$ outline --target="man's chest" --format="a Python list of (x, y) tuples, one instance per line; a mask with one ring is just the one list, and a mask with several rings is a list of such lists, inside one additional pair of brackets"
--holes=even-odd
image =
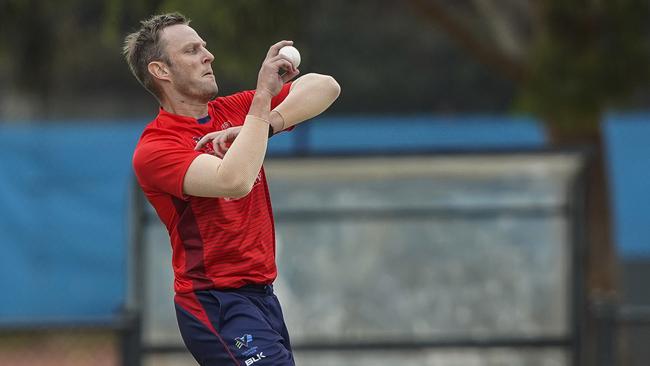
[[(191, 142), (191, 146), (195, 147), (198, 142), (205, 136), (211, 133), (223, 131), (236, 126), (241, 126), (243, 123), (244, 116), (221, 114), (212, 114), (209, 120), (202, 124), (199, 124), (190, 130), (186, 135), (185, 139)], [(198, 151), (210, 154), (214, 154), (215, 150), (212, 142), (208, 142), (201, 147)]]

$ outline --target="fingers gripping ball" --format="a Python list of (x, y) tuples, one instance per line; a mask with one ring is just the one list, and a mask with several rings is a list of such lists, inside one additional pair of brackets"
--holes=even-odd
[(298, 67), (301, 61), (301, 57), (299, 52), (295, 47), (291, 46), (284, 46), (279, 50), (279, 54), (283, 55), (290, 59), (291, 63), (293, 64), (294, 68)]

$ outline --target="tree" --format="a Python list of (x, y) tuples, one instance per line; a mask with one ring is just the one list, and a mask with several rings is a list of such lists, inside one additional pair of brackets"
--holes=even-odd
[[(60, 115), (53, 110), (63, 110), (62, 116), (68, 117), (75, 105), (89, 102), (90, 106), (81, 115), (96, 114), (91, 105), (97, 105), (97, 99), (107, 111), (101, 111), (103, 115), (113, 109), (108, 105), (112, 101), (123, 100), (126, 106), (124, 115), (132, 118), (134, 113), (155, 112), (154, 100), (145, 93), (130, 74), (120, 52), (124, 36), (138, 28), (139, 21), (154, 14), (179, 10), (192, 20), (192, 24), (209, 44), (216, 58), (215, 69), (222, 90), (226, 92), (254, 88), (258, 69), (269, 45), (282, 38), (300, 38), (300, 17), (297, 13), (301, 8), (296, 0), (287, 0), (272, 2), (260, 0), (226, 1), (221, 2), (162, 0), (113, 0), (99, 1), (65, 0), (54, 2), (45, 2), (34, 0), (7, 0), (0, 3), (0, 21), (2, 28), (0, 35), (0, 94), (6, 94), (26, 105), (28, 118), (44, 118)], [(141, 104), (151, 104), (150, 109), (142, 109)]]
[(299, 13), (301, 8), (299, 0), (268, 1), (257, 0), (223, 1), (218, 2), (208, 1), (165, 0), (156, 10), (160, 13), (182, 10), (183, 14), (190, 18), (202, 37), (208, 41), (209, 47), (215, 56), (214, 68), (220, 84), (233, 91), (254, 88), (258, 70), (269, 46), (281, 39), (291, 39), (299, 43), (302, 35), (302, 18)]
[(587, 277), (588, 297), (593, 300), (600, 298), (616, 298), (618, 279), (616, 253), (612, 235), (603, 139), (601, 128), (601, 115), (611, 106), (624, 105), (625, 100), (648, 81), (650, 56), (646, 25), (649, 19), (648, 2), (641, 0), (602, 1), (598, 0), (564, 1), (560, 0), (521, 1), (517, 0), (470, 0), (460, 1), (426, 0), (410, 0), (425, 20), (440, 27), (461, 47), (499, 74), (518, 85), (517, 108), (536, 114), (545, 124), (550, 142), (555, 146), (589, 145), (593, 147), (593, 163), (588, 173), (587, 197), (588, 213), (588, 244)]

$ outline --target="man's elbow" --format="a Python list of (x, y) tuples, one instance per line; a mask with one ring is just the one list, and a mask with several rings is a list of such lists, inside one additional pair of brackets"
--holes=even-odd
[(333, 76), (315, 73), (310, 73), (296, 80), (292, 86), (299, 85), (302, 81), (305, 83), (300, 85), (305, 85), (309, 88), (316, 90), (323, 95), (328, 97), (332, 102), (337, 99), (341, 92), (341, 88), (339, 84)]
[(322, 82), (324, 86), (323, 89), (326, 90), (327, 94), (332, 100), (333, 101), (337, 99), (340, 94), (341, 90), (341, 88), (339, 84), (334, 77), (333, 77), (329, 75), (321, 75)]
[(228, 198), (237, 199), (239, 199), (245, 197), (251, 192), (252, 188), (252, 186), (248, 188), (243, 187), (232, 191), (231, 193), (227, 195)]
[(238, 178), (231, 179), (227, 182), (224, 182), (222, 186), (223, 195), (229, 198), (237, 199), (242, 198), (246, 196), (250, 193), (252, 189), (254, 184), (254, 180), (245, 179), (240, 177), (236, 177)]

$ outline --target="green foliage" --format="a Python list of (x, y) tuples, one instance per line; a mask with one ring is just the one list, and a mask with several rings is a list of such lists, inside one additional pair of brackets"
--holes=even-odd
[(258, 70), (269, 46), (284, 38), (300, 42), (300, 1), (296, 0), (271, 1), (265, 0), (190, 1), (184, 0), (164, 0), (158, 9), (159, 12), (179, 11), (191, 19), (191, 24), (208, 44), (208, 47), (215, 56), (214, 68), (219, 84), (226, 84), (229, 88), (254, 88)]
[(527, 61), (529, 76), (522, 88), (520, 106), (541, 116), (561, 129), (573, 129), (577, 133), (585, 133), (598, 127), (599, 117), (603, 110), (620, 102), (648, 81), (650, 57), (646, 25), (648, 20), (648, 2), (643, 0), (620, 0), (604, 1), (584, 0), (580, 1), (548, 0), (542, 4), (542, 19), (544, 26)]
[[(0, 47), (7, 56), (2, 72), (7, 72), (7, 81), (14, 89), (35, 92), (44, 95), (54, 92), (51, 88), (62, 80), (64, 86), (81, 88), (93, 86), (97, 86), (110, 81), (114, 75), (114, 66), (119, 59), (119, 50), (121, 42), (101, 20), (106, 10), (104, 3), (78, 0), (65, 0), (53, 2), (45, 2), (33, 0), (13, 0), (5, 3), (0, 14), (0, 21), (3, 25), (3, 31), (0, 36)], [(115, 0), (109, 3), (120, 5), (122, 0)]]
[(575, 125), (578, 120), (588, 129), (593, 127), (603, 109), (622, 101), (640, 86), (647, 88), (649, 59), (648, 0), (539, 0), (541, 29), (534, 38), (532, 49), (524, 63), (527, 76), (522, 85), (510, 80), (469, 58), (440, 33), (440, 29), (417, 21), (418, 15), (402, 2), (386, 0), (337, 1), (261, 0), (111, 0), (97, 1), (75, 0), (44, 1), (32, 0), (5, 0), (0, 2), (0, 82), (5, 90), (38, 93), (45, 99), (51, 96), (101, 93), (129, 99), (126, 94), (147, 96), (130, 74), (120, 52), (124, 36), (138, 28), (140, 20), (160, 12), (179, 11), (192, 19), (192, 25), (205, 40), (216, 59), (213, 65), (222, 94), (253, 87), (259, 66), (269, 45), (281, 39), (293, 39), (303, 55), (303, 71), (323, 72), (334, 74), (344, 87), (346, 98), (340, 98), (334, 108), (347, 113), (388, 112), (501, 112), (509, 108), (513, 95), (517, 95), (518, 107), (560, 124)]
[(83, 92), (92, 88), (113, 88), (118, 90), (134, 83), (121, 56), (122, 43), (125, 35), (139, 27), (139, 21), (157, 13), (178, 11), (193, 19), (192, 24), (208, 43), (216, 58), (215, 66), (220, 82), (235, 87), (253, 87), (259, 66), (269, 46), (282, 38), (299, 38), (299, 0), (272, 1), (256, 0), (235, 1), (123, 0), (90, 1), (78, 0), (65, 0), (44, 2), (35, 0), (9, 0), (1, 4), (0, 22), (3, 26), (0, 36), (0, 80), (7, 80), (13, 88), (30, 91), (38, 91), (44, 95), (56, 93), (52, 88), (65, 86), (68, 93)]

